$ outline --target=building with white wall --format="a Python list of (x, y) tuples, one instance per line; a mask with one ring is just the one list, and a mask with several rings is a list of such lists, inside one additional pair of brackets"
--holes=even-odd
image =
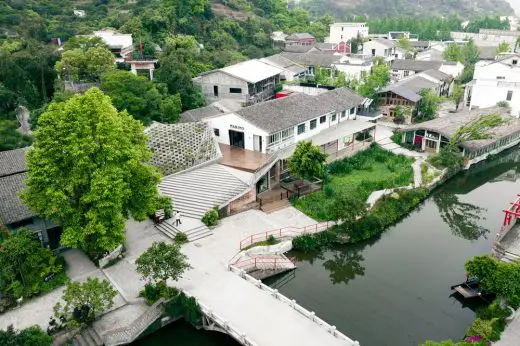
[(458, 62), (431, 61), (427, 60), (398, 59), (397, 59), (393, 61), (390, 68), (393, 78), (398, 81), (413, 75), (419, 73), (429, 70), (437, 70), (442, 72), (455, 78), (459, 77), (464, 68), (464, 65)]
[(396, 42), (391, 40), (385, 39), (376, 38), (364, 43), (363, 48), (363, 55), (375, 57), (380, 57), (384, 58), (387, 62), (391, 61), (397, 58), (396, 53)]
[(93, 36), (100, 37), (103, 41), (108, 47), (116, 56), (116, 62), (123, 62), (125, 58), (130, 57), (133, 49), (133, 40), (131, 34), (121, 34), (111, 29), (104, 30), (94, 31)]
[(275, 87), (280, 81), (280, 75), (284, 72), (281, 68), (253, 59), (219, 69), (203, 73), (193, 81), (201, 86), (203, 95), (208, 103), (214, 102), (223, 99), (227, 99), (234, 100), (243, 105), (250, 105), (256, 103), (265, 101), (273, 98), (275, 94)]
[(337, 70), (344, 73), (347, 80), (356, 79), (360, 79), (367, 75), (369, 75), (373, 66), (372, 58), (370, 60), (349, 56), (341, 58), (340, 62), (333, 64), (333, 67)]
[(329, 30), (329, 37), (328, 41), (331, 43), (335, 43), (346, 42), (351, 39), (355, 38), (359, 35), (362, 37), (367, 37), (369, 32), (369, 27), (364, 23), (335, 23), (330, 25)]
[(508, 102), (511, 108), (511, 114), (516, 117), (520, 117), (520, 68), (519, 64), (520, 58), (520, 54), (512, 54), (493, 62), (487, 62), (481, 61), (476, 64), (473, 79), (467, 86), (465, 98), (466, 104), (471, 108), (486, 108), (496, 106), (498, 102), (504, 101)]

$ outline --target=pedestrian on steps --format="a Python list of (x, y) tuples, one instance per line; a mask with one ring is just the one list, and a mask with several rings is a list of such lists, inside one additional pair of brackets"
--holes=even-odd
[(176, 227), (180, 225), (178, 224), (182, 224), (181, 219), (181, 215), (180, 211), (177, 210), (175, 214), (175, 221)]

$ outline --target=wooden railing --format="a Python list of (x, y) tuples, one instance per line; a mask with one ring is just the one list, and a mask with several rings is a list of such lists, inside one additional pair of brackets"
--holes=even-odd
[(165, 301), (162, 297), (151, 306), (140, 316), (129, 325), (121, 328), (110, 330), (103, 334), (102, 339), (105, 346), (112, 346), (128, 344), (136, 339), (140, 335), (155, 321), (163, 314), (163, 305)]
[(328, 221), (301, 227), (293, 227), (291, 226), (259, 233), (253, 234), (244, 239), (240, 243), (240, 251), (247, 247), (258, 242), (264, 241), (268, 240), (271, 236), (278, 240), (287, 239), (293, 238), (304, 234), (308, 234), (317, 233), (325, 231), (337, 223), (333, 221)]

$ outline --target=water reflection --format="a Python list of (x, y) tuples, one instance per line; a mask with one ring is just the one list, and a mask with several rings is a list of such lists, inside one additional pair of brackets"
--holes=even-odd
[(449, 226), (453, 234), (467, 240), (476, 240), (482, 237), (487, 238), (486, 235), (490, 230), (482, 226), (479, 222), (485, 219), (484, 215), (487, 209), (465, 202), (461, 202), (456, 194), (445, 190), (431, 196), (437, 206), (441, 217), (445, 223)]

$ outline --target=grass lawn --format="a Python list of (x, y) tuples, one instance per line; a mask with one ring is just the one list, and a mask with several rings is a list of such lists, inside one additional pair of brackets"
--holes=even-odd
[(401, 155), (396, 155), (381, 148), (374, 144), (372, 147), (351, 157), (332, 163), (326, 167), (327, 174), (323, 191), (306, 196), (293, 202), (294, 206), (304, 213), (318, 221), (325, 221), (330, 219), (328, 215), (329, 206), (333, 203), (335, 196), (345, 194), (360, 194), (365, 200), (374, 191), (413, 184), (413, 170), (411, 166), (414, 160)]

